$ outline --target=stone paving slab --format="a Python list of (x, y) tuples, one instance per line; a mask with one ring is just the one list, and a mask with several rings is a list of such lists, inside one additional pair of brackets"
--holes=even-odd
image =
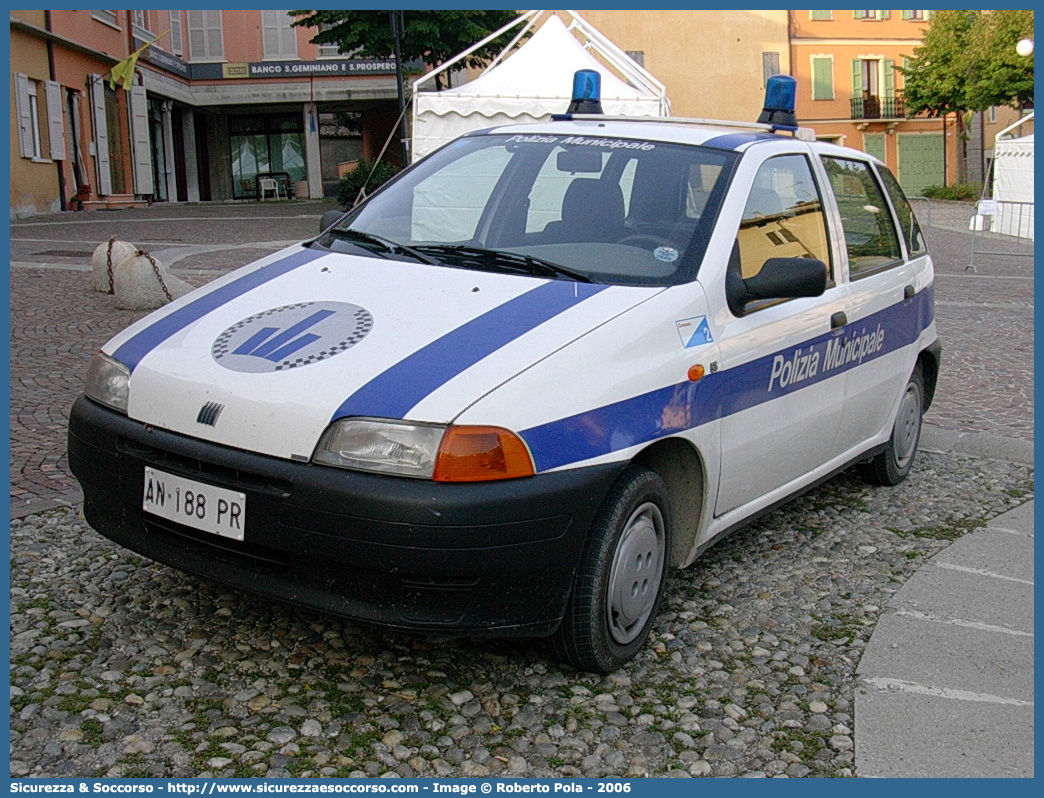
[[(1034, 740), (1034, 707), (997, 705), (983, 702), (960, 703), (948, 698), (895, 691), (878, 696), (879, 711), (871, 715), (860, 713), (855, 748), (860, 776), (878, 778), (1005, 778), (1032, 776), (1034, 767), (1033, 750), (1011, 745), (1011, 740)], [(866, 688), (857, 691), (857, 707), (861, 694)], [(995, 734), (999, 728), (1005, 729), (1002, 735)]]
[(990, 573), (1002, 574), (1013, 579), (1032, 583), (1034, 579), (1034, 539), (1030, 536), (1003, 531), (990, 526), (955, 542), (933, 559), (933, 564), (940, 567), (952, 565), (968, 568), (968, 563), (975, 563), (974, 567)]
[(994, 632), (950, 623), (949, 619), (936, 621), (908, 615), (886, 614), (879, 619), (873, 638), (882, 637), (887, 644), (868, 646), (856, 672), (865, 677), (893, 678), (921, 685), (1033, 702), (1033, 668), (1025, 669), (1027, 661), (1032, 667), (1034, 641), (1032, 637)]

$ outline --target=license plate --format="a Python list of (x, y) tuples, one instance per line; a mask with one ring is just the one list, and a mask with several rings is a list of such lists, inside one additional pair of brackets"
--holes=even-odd
[(246, 497), (244, 493), (228, 490), (145, 467), (143, 506), (144, 511), (199, 530), (240, 541), (244, 540)]

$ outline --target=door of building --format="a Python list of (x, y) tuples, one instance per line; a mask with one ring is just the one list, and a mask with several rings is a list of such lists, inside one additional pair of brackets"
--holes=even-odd
[(921, 196), (924, 188), (931, 185), (943, 185), (945, 181), (944, 164), (944, 143), (940, 134), (934, 133), (898, 134), (897, 140), (898, 152), (898, 178), (903, 191), (909, 196)]

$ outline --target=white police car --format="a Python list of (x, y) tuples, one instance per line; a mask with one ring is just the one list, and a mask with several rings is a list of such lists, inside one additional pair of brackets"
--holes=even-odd
[[(606, 672), (626, 662), (643, 646), (654, 619), (670, 566), (686, 566), (719, 537), (854, 463), (874, 482), (894, 485), (909, 473), (939, 368), (931, 262), (910, 206), (889, 170), (867, 154), (794, 136), (792, 80), (774, 78), (761, 125), (618, 119), (576, 112), (542, 124), (491, 129), (459, 139), (415, 165), (315, 238), (235, 271), (150, 315), (110, 341), (94, 361), (70, 420), (69, 461), (83, 487), (86, 519), (102, 534), (153, 559), (219, 581), (366, 622), (443, 634), (551, 636), (557, 654), (580, 668)], [(598, 110), (595, 99), (580, 96), (572, 110)]]

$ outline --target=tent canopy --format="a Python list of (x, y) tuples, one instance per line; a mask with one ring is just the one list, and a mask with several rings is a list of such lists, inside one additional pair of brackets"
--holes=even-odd
[(1032, 113), (997, 134), (994, 147), (992, 196), (999, 206), (993, 225), (994, 232), (1032, 240), (1034, 235), (1034, 134), (1018, 138), (1005, 138), (1009, 132), (1033, 119)]
[[(514, 42), (475, 80), (461, 86), (440, 92), (423, 90), (422, 85), (467, 56), (468, 51), (414, 82), (412, 159), (417, 160), (464, 133), (500, 125), (548, 120), (552, 114), (565, 112), (571, 98), (573, 75), (579, 69), (597, 70), (601, 75), (602, 107), (607, 114), (637, 116), (668, 116), (671, 109), (663, 85), (573, 12), (569, 27), (558, 16), (551, 15), (529, 40), (509, 54)], [(543, 12), (527, 12), (493, 37), (523, 22), (529, 30)], [(592, 55), (591, 50), (597, 52), (613, 69)], [(585, 39), (582, 44), (573, 31)]]

